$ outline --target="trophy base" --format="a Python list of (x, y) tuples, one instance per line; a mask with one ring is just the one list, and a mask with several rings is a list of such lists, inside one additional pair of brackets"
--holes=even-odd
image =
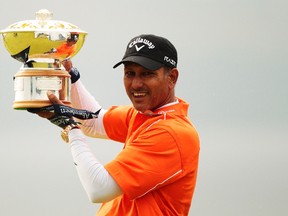
[(19, 110), (24, 110), (28, 108), (38, 108), (51, 105), (53, 104), (48, 100), (47, 92), (50, 91), (57, 96), (64, 105), (71, 106), (70, 97), (70, 76), (68, 72), (64, 70), (44, 69), (32, 69), (29, 68), (20, 70), (14, 77), (14, 84), (15, 98), (13, 108)]
[[(13, 109), (20, 110), (27, 110), (29, 108), (39, 108), (51, 105), (53, 104), (48, 100), (35, 100), (33, 101), (18, 101), (13, 103)], [(71, 102), (69, 101), (61, 101), (64, 105), (69, 106), (71, 106)]]

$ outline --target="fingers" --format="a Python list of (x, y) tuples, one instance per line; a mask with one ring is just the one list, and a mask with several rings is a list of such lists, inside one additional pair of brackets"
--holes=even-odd
[(37, 115), (43, 118), (49, 119), (55, 116), (55, 114), (51, 112), (38, 112)]
[[(55, 114), (54, 112), (48, 110), (50, 109), (44, 110), (41, 108), (28, 108), (27, 111), (31, 113), (34, 113), (43, 118), (49, 119), (55, 116)], [(47, 92), (47, 96), (51, 103), (53, 104), (57, 104), (64, 105), (64, 103), (60, 100), (59, 100), (57, 96), (52, 93), (54, 92), (48, 91)]]
[(70, 59), (66, 59), (62, 61), (62, 65), (64, 66), (65, 70), (69, 72), (73, 66), (71, 60)]
[(64, 103), (60, 100), (57, 98), (58, 97), (54, 95), (51, 91), (47, 91), (47, 95), (49, 100), (50, 100), (51, 103), (55, 104), (59, 104), (64, 105)]
[(36, 114), (41, 117), (44, 118), (48, 118), (48, 119), (53, 117), (54, 115), (55, 117), (55, 113), (53, 112), (46, 111), (42, 111), (41, 108), (28, 108), (27, 111), (31, 113)]

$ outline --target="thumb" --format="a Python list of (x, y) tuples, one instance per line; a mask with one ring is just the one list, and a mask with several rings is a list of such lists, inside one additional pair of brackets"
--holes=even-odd
[(47, 91), (47, 95), (49, 100), (50, 100), (51, 103), (55, 104), (59, 104), (64, 105), (64, 103), (60, 100), (58, 98), (55, 94), (54, 95), (52, 91)]

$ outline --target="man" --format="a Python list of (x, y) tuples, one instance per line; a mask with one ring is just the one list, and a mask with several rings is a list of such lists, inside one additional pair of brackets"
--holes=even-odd
[[(37, 110), (29, 110), (37, 113), (41, 116), (47, 118), (53, 123), (63, 128), (63, 137), (70, 143), (73, 159), (81, 182), (91, 201), (103, 203), (96, 215), (139, 215), (143, 216), (176, 215), (188, 215), (196, 182), (199, 152), (199, 138), (196, 130), (188, 118), (188, 104), (180, 98), (175, 96), (175, 86), (178, 78), (177, 59), (177, 52), (174, 46), (165, 38), (148, 34), (135, 37), (129, 42), (123, 59), (113, 67), (124, 64), (124, 82), (126, 93), (133, 104), (128, 106), (113, 106), (106, 110), (101, 108), (99, 104), (86, 89), (80, 79), (80, 74), (77, 69), (73, 67), (71, 61), (64, 61), (63, 65), (71, 75), (71, 96), (72, 108), (61, 106), (61, 101), (51, 92), (47, 95), (54, 106)], [(104, 166), (100, 164), (86, 143), (84, 134), (93, 137), (103, 137), (120, 142), (124, 144), (123, 150), (110, 162)], [(71, 116), (78, 117), (73, 119)]]

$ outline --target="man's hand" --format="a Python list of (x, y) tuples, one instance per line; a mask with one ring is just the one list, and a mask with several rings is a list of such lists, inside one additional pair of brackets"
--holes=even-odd
[(69, 72), (71, 81), (72, 84), (76, 82), (80, 77), (80, 74), (77, 68), (73, 67), (73, 65), (70, 59), (66, 59), (62, 61), (62, 64), (67, 72)]
[[(38, 114), (41, 117), (49, 119), (55, 116), (55, 114), (53, 110), (49, 111), (42, 111), (40, 107), (40, 109), (37, 108), (33, 109), (35, 108), (26, 109), (29, 111), (29, 112)], [(48, 98), (52, 104), (59, 104), (64, 105), (61, 100), (60, 100), (50, 91), (48, 91), (47, 94)]]
[(86, 110), (82, 109), (78, 109), (64, 105), (52, 92), (48, 91), (47, 95), (52, 104), (52, 105), (47, 106), (39, 108), (30, 108), (26, 110), (30, 112), (38, 115), (43, 118), (47, 119), (54, 124), (62, 128), (64, 128), (68, 125), (72, 124), (75, 125), (79, 124), (79, 122), (75, 122), (73, 118), (74, 117), (78, 119), (86, 120), (89, 119), (98, 118), (101, 109), (95, 112), (93, 112)]
[[(48, 107), (38, 108), (30, 108), (26, 110), (29, 112), (34, 113), (43, 118), (45, 118), (49, 120), (52, 123), (64, 129), (65, 128), (69, 125), (72, 124), (77, 125), (77, 122), (74, 121), (72, 117), (73, 116), (58, 115), (56, 114), (54, 109), (53, 106), (46, 106)], [(48, 91), (47, 94), (48, 98), (53, 105), (64, 105), (52, 92)]]
[(70, 59), (64, 59), (62, 62), (63, 67), (64, 65), (65, 70), (69, 72), (73, 66), (73, 65)]

